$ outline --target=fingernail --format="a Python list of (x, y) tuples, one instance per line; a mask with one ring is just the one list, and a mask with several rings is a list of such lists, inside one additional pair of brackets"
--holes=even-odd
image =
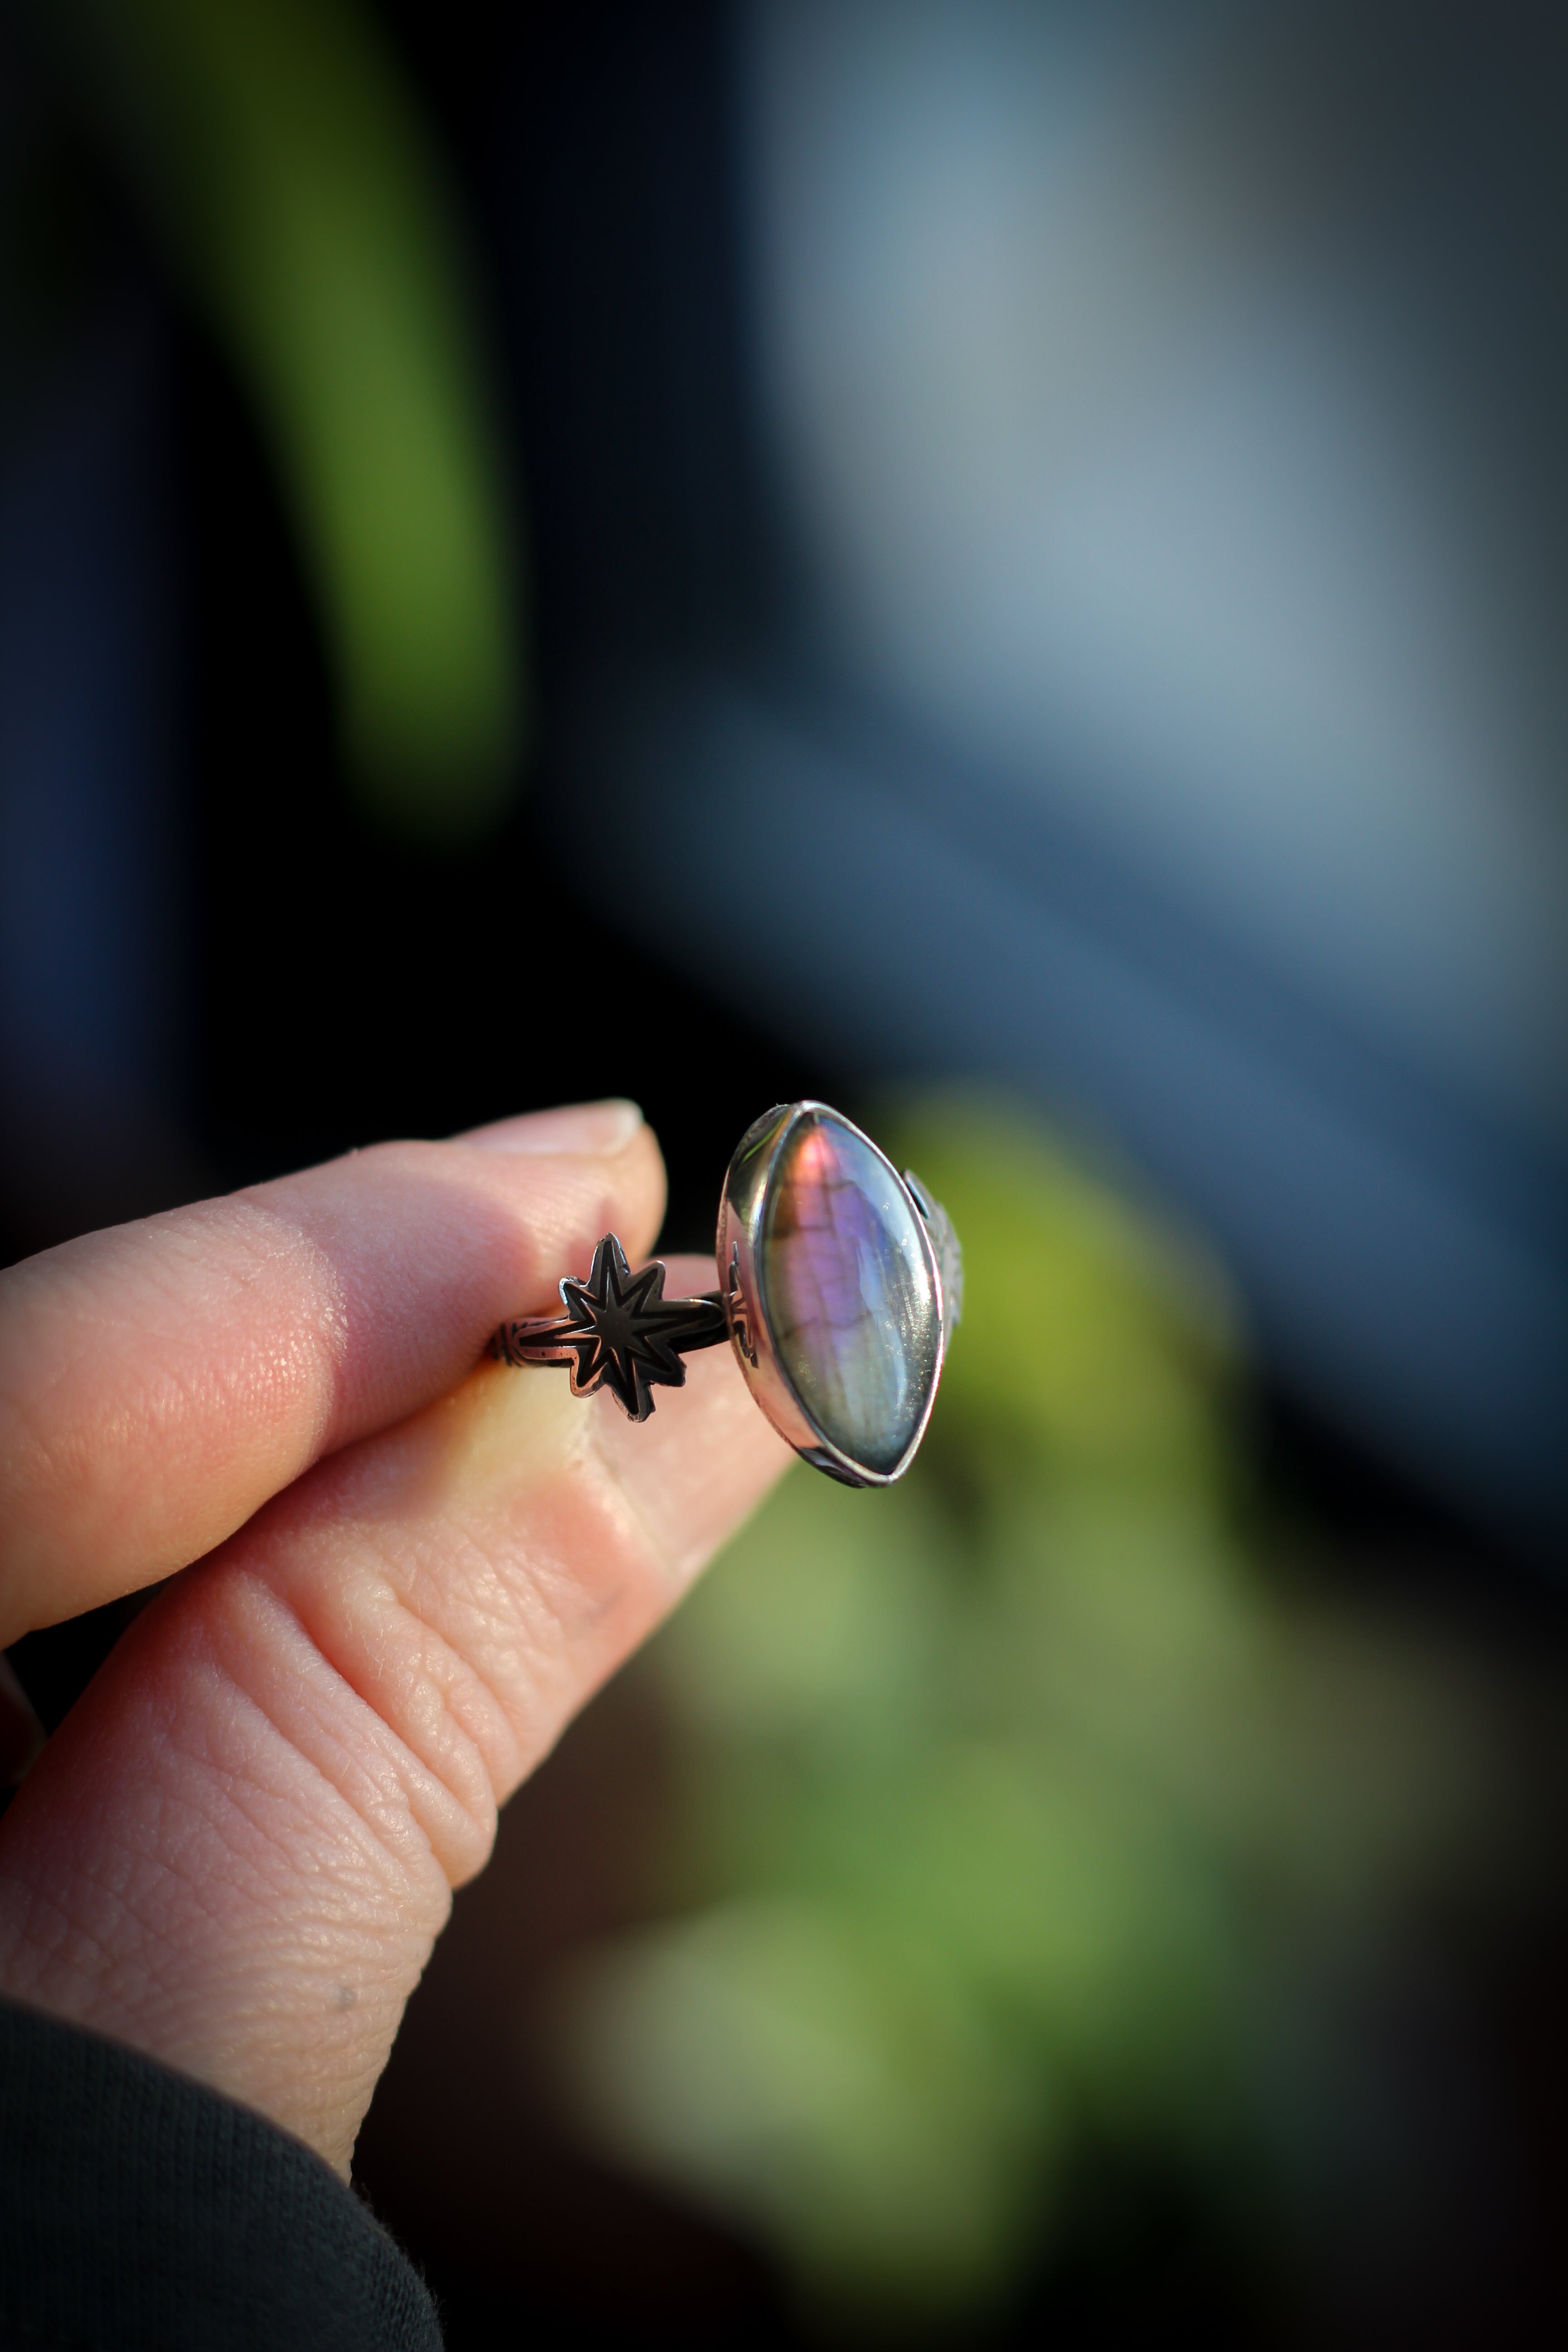
[(635, 1102), (617, 1098), (590, 1104), (567, 1106), (513, 1118), (473, 1130), (457, 1139), (467, 1145), (496, 1151), (521, 1154), (579, 1154), (608, 1157), (625, 1149), (644, 1124), (641, 1110)]

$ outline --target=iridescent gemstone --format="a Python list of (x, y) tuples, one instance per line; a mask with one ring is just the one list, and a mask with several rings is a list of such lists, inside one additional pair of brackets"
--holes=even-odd
[(802, 1117), (787, 1138), (781, 1163), (772, 1173), (761, 1245), (760, 1277), (766, 1318), (779, 1364), (815, 1424), (851, 1461), (882, 1476), (894, 1471), (921, 1426), (938, 1364), (941, 1314), (913, 1204), (900, 1180), (855, 1130), (830, 1112), (817, 1110)]

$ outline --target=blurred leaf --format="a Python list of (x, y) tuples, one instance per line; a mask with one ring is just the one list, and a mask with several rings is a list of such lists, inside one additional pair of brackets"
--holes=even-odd
[(493, 822), (514, 779), (523, 717), (520, 627), (505, 492), (483, 386), (460, 228), (419, 110), (369, 15), (347, 0), (71, 0), (74, 44), (180, 271), (212, 322), (253, 403), (292, 515), (335, 671), (346, 759), (374, 809), (419, 834), (462, 836)]
[(1170, 1475), (1205, 1475), (1217, 1463), (1212, 1395), (1216, 1379), (1239, 1355), (1236, 1309), (1220, 1273), (1190, 1243), (1171, 1241), (1102, 1183), (1094, 1181), (1037, 1124), (994, 1100), (960, 1094), (908, 1108), (883, 1139), (901, 1165), (907, 1160), (943, 1202), (963, 1243), (965, 1311), (944, 1381), (943, 1418), (962, 1423), (964, 1442), (984, 1444), (988, 1429), (1011, 1428), (1085, 1470), (1099, 1461), (1123, 1479), (1142, 1463)]
[(598, 1952), (578, 1975), (574, 2045), (595, 2128), (609, 2145), (763, 2234), (811, 2289), (849, 2312), (976, 2309), (997, 2297), (1049, 2242), (1079, 2147), (1158, 2152), (1226, 2216), (1258, 2210), (1279, 2147), (1334, 2143), (1322, 2120), (1340, 1988), (1383, 1950), (1416, 1889), (1446, 1878), (1500, 1818), (1491, 1691), (1478, 1670), (1403, 1626), (1310, 1601), (1268, 1579), (1233, 1515), (1242, 1477), (1229, 1407), (1239, 1368), (1235, 1318), (1215, 1274), (1016, 1116), (937, 1097), (907, 1108), (895, 1143), (950, 1209), (966, 1251), (966, 1303), (925, 1451), (900, 1487), (856, 1494), (795, 1471), (649, 1652), (682, 1757), (679, 1815), (653, 1892), (688, 1916)]
[(620, 2142), (729, 2215), (763, 2226), (789, 2248), (809, 2294), (876, 2305), (973, 2308), (1008, 2267), (1019, 2235), (1034, 2227), (1053, 2154), (1051, 2119), (1035, 2084), (1027, 2095), (959, 1977), (904, 1940), (882, 1944), (863, 1922), (820, 1903), (777, 1899), (734, 1905), (650, 1935), (631, 1958), (609, 1955), (577, 1979), (568, 2020), (581, 2044), (584, 2090)]

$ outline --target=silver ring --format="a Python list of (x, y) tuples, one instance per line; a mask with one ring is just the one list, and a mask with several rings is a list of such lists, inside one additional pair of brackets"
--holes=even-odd
[(824, 1104), (808, 1100), (772, 1108), (747, 1130), (731, 1161), (720, 1203), (716, 1254), (722, 1286), (695, 1298), (665, 1299), (666, 1265), (657, 1258), (633, 1274), (617, 1236), (607, 1234), (595, 1247), (589, 1277), (561, 1280), (562, 1314), (507, 1321), (491, 1339), (488, 1353), (508, 1364), (565, 1366), (575, 1397), (606, 1389), (636, 1423), (654, 1412), (654, 1387), (684, 1385), (686, 1354), (729, 1341), (754, 1399), (770, 1422), (805, 1461), (848, 1486), (889, 1486), (909, 1468), (928, 1424), (949, 1339), (962, 1311), (962, 1260), (957, 1238), (942, 1208), (910, 1171), (901, 1173), (857, 1126)]

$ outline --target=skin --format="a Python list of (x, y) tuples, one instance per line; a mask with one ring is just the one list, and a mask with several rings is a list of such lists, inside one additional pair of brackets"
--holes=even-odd
[[(728, 1349), (700, 1353), (647, 1425), (631, 1426), (606, 1396), (574, 1402), (563, 1376), (481, 1362), (483, 1342), (505, 1315), (550, 1310), (562, 1273), (585, 1274), (595, 1239), (615, 1229), (636, 1264), (653, 1245), (665, 1202), (661, 1159), (633, 1106), (608, 1103), (516, 1119), (450, 1142), (384, 1145), (290, 1179), (68, 1244), (0, 1276), (0, 1643), (167, 1578), (43, 1752), (0, 1824), (0, 1994), (114, 2037), (262, 2112), (347, 2173), (359, 2126), (452, 1895), (489, 1855), (499, 1806), (544, 1757), (574, 1714), (653, 1628), (792, 1457), (752, 1403)], [(669, 1295), (713, 1286), (711, 1262), (671, 1260)]]

